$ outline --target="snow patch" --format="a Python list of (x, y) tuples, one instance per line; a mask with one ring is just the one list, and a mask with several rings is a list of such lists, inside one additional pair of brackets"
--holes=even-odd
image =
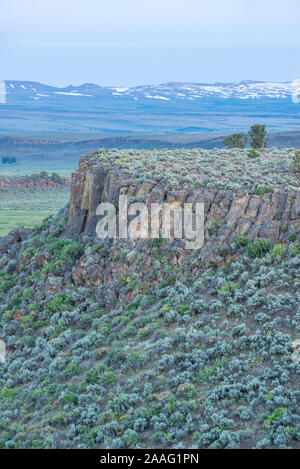
[(57, 92), (56, 90), (55, 94), (63, 95), (74, 96), (80, 96), (93, 97), (93, 95), (87, 94), (78, 93), (68, 92)]
[(145, 95), (146, 98), (154, 99), (167, 100), (169, 101), (171, 99), (169, 98), (157, 95)]
[(129, 88), (111, 88), (111, 89), (116, 91), (118, 93), (122, 93), (126, 91), (128, 91)]

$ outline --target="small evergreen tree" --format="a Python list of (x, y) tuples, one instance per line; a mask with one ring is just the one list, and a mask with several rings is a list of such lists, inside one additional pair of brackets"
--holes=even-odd
[(249, 132), (250, 142), (251, 147), (255, 149), (266, 148), (269, 140), (267, 136), (266, 128), (265, 124), (256, 124), (251, 127), (251, 128)]
[(224, 139), (223, 144), (225, 146), (228, 148), (245, 148), (248, 140), (248, 137), (243, 133), (236, 133), (228, 136)]

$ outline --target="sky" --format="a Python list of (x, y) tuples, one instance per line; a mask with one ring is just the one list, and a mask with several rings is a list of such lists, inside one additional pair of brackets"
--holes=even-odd
[(300, 30), (299, 26), (300, 0), (92, 0), (0, 0), (0, 79), (31, 80), (57, 86), (77, 85), (88, 82), (106, 86), (133, 86), (145, 84), (155, 84), (172, 81), (189, 82), (232, 82), (245, 80), (290, 81), (300, 78)]

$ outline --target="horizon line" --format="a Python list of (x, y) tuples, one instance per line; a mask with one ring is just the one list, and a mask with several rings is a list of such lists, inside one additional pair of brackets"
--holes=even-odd
[(230, 81), (228, 82), (224, 81), (206, 82), (184, 81), (170, 81), (155, 83), (151, 83), (132, 86), (116, 85), (113, 86), (103, 85), (93, 82), (85, 82), (75, 85), (71, 84), (64, 86), (59, 86), (46, 83), (39, 81), (33, 80), (5, 79), (2, 81), (10, 83), (10, 82), (31, 83), (40, 84), (54, 88), (58, 88), (63, 89), (71, 87), (78, 87), (86, 85), (92, 85), (101, 88), (114, 89), (118, 88), (131, 89), (148, 86), (160, 86), (170, 84), (183, 84), (206, 85), (210, 86), (215, 85), (228, 85), (232, 84), (253, 83), (264, 83), (287, 84), (293, 83), (297, 80), (278, 81), (262, 80), (256, 80), (246, 79), (238, 81)]

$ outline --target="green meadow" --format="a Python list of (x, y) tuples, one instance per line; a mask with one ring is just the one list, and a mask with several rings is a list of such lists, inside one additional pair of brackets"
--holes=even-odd
[(38, 211), (32, 211), (30, 212), (22, 210), (6, 210), (0, 209), (0, 236), (6, 235), (8, 233), (13, 229), (18, 226), (23, 226), (27, 228), (32, 228), (36, 225), (40, 224), (43, 220), (53, 213), (53, 211), (44, 212)]
[(68, 203), (70, 190), (67, 186), (60, 189), (48, 189), (12, 190), (0, 191), (0, 236), (5, 235), (18, 226), (23, 226), (28, 228), (32, 228), (40, 223), (50, 215), (54, 214)]

